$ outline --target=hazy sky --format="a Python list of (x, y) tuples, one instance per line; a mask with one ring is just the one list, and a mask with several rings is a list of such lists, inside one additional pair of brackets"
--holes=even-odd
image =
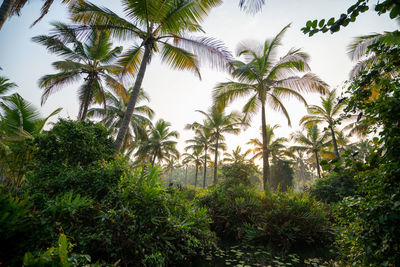
[[(397, 28), (396, 23), (388, 18), (388, 15), (378, 16), (373, 10), (361, 15), (355, 23), (332, 35), (328, 33), (308, 37), (299, 30), (309, 19), (337, 17), (346, 10), (352, 1), (340, 0), (267, 0), (262, 12), (255, 15), (249, 15), (239, 10), (238, 5), (239, 0), (227, 0), (224, 4), (212, 11), (203, 26), (207, 36), (219, 39), (233, 52), (240, 41), (248, 39), (261, 41), (274, 36), (287, 24), (293, 23), (283, 40), (284, 45), (280, 51), (282, 55), (292, 47), (301, 48), (312, 56), (310, 64), (313, 71), (334, 88), (343, 84), (353, 64), (346, 55), (346, 48), (353, 37), (374, 32), (390, 31)], [(21, 17), (14, 17), (7, 21), (0, 33), (0, 66), (3, 70), (0, 75), (8, 77), (12, 81), (18, 84), (18, 93), (39, 107), (42, 92), (37, 85), (38, 78), (46, 74), (55, 73), (50, 64), (61, 58), (48, 54), (45, 48), (30, 41), (32, 37), (41, 34), (47, 34), (50, 28), (49, 23), (56, 21), (69, 22), (65, 7), (55, 4), (45, 18), (33, 28), (28, 27), (38, 17), (42, 1), (33, 0), (23, 9)], [(156, 119), (161, 118), (172, 123), (172, 128), (180, 132), (179, 149), (183, 150), (185, 140), (192, 137), (192, 133), (183, 129), (185, 124), (203, 120), (201, 115), (194, 110), (206, 110), (212, 105), (211, 92), (216, 83), (228, 80), (229, 74), (209, 69), (205, 66), (201, 67), (202, 81), (190, 72), (172, 71), (155, 57), (148, 68), (142, 85), (151, 97), (150, 105), (156, 112)], [(75, 119), (78, 111), (77, 93), (78, 84), (74, 84), (50, 96), (47, 102), (40, 110), (45, 116), (58, 107), (62, 107), (61, 117), (70, 117)], [(292, 120), (293, 128), (288, 128), (285, 117), (267, 109), (267, 123), (283, 126), (277, 131), (277, 136), (286, 136), (291, 132), (298, 129), (298, 120), (307, 112), (302, 105), (294, 101), (284, 101)], [(261, 115), (255, 115), (251, 127), (237, 136), (226, 136), (229, 152), (238, 145), (244, 145), (250, 138), (259, 137)], [(96, 4), (104, 6), (121, 14), (121, 3), (116, 0), (92, 0)], [(311, 95), (305, 97), (312, 104), (319, 104), (319, 96)], [(239, 101), (231, 105), (234, 110), (241, 110), (243, 102)]]

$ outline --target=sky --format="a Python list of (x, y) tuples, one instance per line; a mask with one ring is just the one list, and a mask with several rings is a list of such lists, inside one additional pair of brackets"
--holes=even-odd
[[(311, 56), (310, 65), (313, 72), (334, 88), (341, 90), (353, 65), (346, 53), (348, 45), (354, 37), (375, 32), (392, 31), (398, 28), (397, 24), (386, 15), (378, 16), (376, 12), (370, 11), (360, 15), (356, 22), (334, 34), (322, 33), (309, 37), (300, 31), (308, 20), (337, 17), (350, 6), (351, 1), (341, 0), (267, 0), (262, 12), (251, 15), (240, 10), (238, 6), (239, 0), (226, 0), (222, 5), (212, 10), (202, 25), (205, 31), (205, 36), (212, 37), (222, 41), (234, 53), (238, 43), (244, 40), (253, 40), (261, 42), (276, 35), (283, 27), (291, 23), (291, 27), (283, 39), (283, 45), (279, 51), (282, 56), (292, 47), (300, 48)], [(42, 91), (38, 86), (38, 80), (41, 76), (55, 72), (50, 63), (61, 59), (47, 52), (45, 48), (31, 41), (32, 37), (48, 33), (51, 28), (50, 23), (56, 21), (69, 22), (68, 15), (65, 6), (55, 3), (48, 14), (35, 26), (30, 28), (31, 23), (39, 16), (42, 1), (32, 0), (23, 10), (21, 16), (9, 19), (0, 31), (0, 58), (1, 76), (5, 76), (18, 85), (17, 92), (38, 107), (44, 117), (60, 106), (64, 109), (58, 116), (75, 119), (78, 112), (77, 88), (79, 83), (69, 86), (50, 96), (45, 104), (40, 108), (40, 99)], [(203, 120), (203, 116), (195, 110), (207, 111), (212, 104), (211, 96), (213, 88), (217, 83), (227, 81), (230, 77), (228, 73), (216, 71), (205, 66), (201, 67), (202, 81), (191, 72), (175, 71), (170, 69), (155, 56), (148, 68), (142, 86), (151, 97), (150, 107), (156, 112), (155, 120), (161, 118), (171, 123), (173, 129), (180, 133), (178, 148), (183, 152), (186, 140), (192, 138), (193, 132), (184, 129), (186, 124)], [(284, 102), (292, 121), (292, 128), (288, 127), (286, 119), (280, 114), (267, 109), (267, 123), (282, 125), (276, 132), (277, 137), (287, 137), (292, 132), (300, 129), (298, 122), (306, 112), (305, 106), (294, 100), (288, 100)], [(250, 127), (236, 136), (230, 135), (225, 136), (229, 152), (239, 145), (245, 147), (250, 138), (260, 138), (261, 113), (253, 117)], [(93, 0), (97, 5), (104, 6), (123, 16), (120, 0)], [(305, 95), (309, 104), (319, 104), (320, 95)], [(241, 110), (244, 101), (238, 101), (229, 106), (230, 110)], [(123, 43), (125, 48), (129, 48), (129, 42)]]

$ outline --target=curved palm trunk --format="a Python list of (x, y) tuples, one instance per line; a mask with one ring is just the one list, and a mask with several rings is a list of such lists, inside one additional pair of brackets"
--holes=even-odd
[(321, 173), (319, 161), (319, 156), (317, 151), (315, 151), (316, 162), (317, 168), (318, 177), (321, 178)]
[(0, 7), (0, 30), (1, 30), (3, 25), (10, 15), (14, 4), (15, 0), (3, 0), (3, 2), (1, 6)]
[(198, 173), (198, 165), (196, 164), (195, 179), (195, 189), (197, 187)]
[(206, 144), (205, 147), (204, 162), (204, 167), (203, 182), (203, 188), (205, 188), (206, 179), (207, 165), (207, 148), (208, 148)]
[(333, 127), (331, 126), (329, 127), (331, 131), (332, 139), (334, 150), (336, 157), (336, 158), (340, 158), (339, 151), (338, 153), (338, 148), (336, 139)]
[(263, 186), (265, 192), (269, 183), (270, 169), (268, 158), (267, 139), (266, 125), (265, 106), (263, 102), (262, 104), (262, 111), (261, 109), (262, 117), (262, 127), (263, 153)]
[[(82, 110), (80, 120), (83, 121), (86, 119), (89, 105), (90, 100), (92, 96), (92, 92), (93, 91), (89, 90), (85, 93), (85, 99), (83, 105), (83, 112)], [(90, 88), (91, 88), (92, 82), (90, 82), (89, 87)]]
[(151, 160), (151, 165), (153, 168), (156, 158), (156, 154), (155, 152)]
[(219, 138), (219, 134), (217, 134), (216, 139), (215, 155), (214, 164), (214, 178), (213, 183), (214, 187), (216, 185), (218, 181), (217, 180), (217, 169), (218, 165), (217, 167), (218, 161), (217, 163), (218, 158), (218, 154)]
[(144, 76), (149, 60), (151, 52), (151, 48), (149, 44), (146, 44), (144, 53), (143, 57), (137, 76), (127, 107), (126, 111), (123, 118), (114, 146), (115, 152), (118, 153), (121, 149), (124, 138), (128, 130), (132, 115), (134, 111), (139, 92), (143, 81)]

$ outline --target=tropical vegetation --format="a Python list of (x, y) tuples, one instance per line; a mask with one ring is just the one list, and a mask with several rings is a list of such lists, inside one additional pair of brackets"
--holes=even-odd
[[(358, 37), (349, 45), (349, 54), (355, 65), (342, 89), (329, 90), (328, 85), (310, 71), (310, 59), (306, 52), (294, 48), (278, 57), (288, 25), (275, 36), (262, 42), (240, 42), (235, 59), (222, 42), (212, 38), (199, 36), (205, 32), (201, 24), (213, 8), (223, 2), (208, 0), (121, 0), (125, 17), (85, 0), (63, 1), (72, 21), (52, 23), (51, 32), (32, 38), (61, 60), (52, 63), (57, 73), (37, 77), (42, 91), (42, 104), (54, 100), (48, 97), (60, 89), (78, 89), (78, 119), (64, 118), (61, 107), (43, 111), (37, 108), (23, 89), (4, 76), (0, 76), (0, 265), (9, 266), (398, 266), (400, 262), (399, 250), (400, 222), (400, 141), (400, 36), (398, 30)], [(185, 122), (185, 133), (177, 131), (179, 125), (150, 100), (154, 90), (150, 83), (143, 83), (144, 77), (155, 78), (145, 71), (156, 55), (173, 69), (192, 71), (200, 77), (200, 62), (225, 70), (232, 79), (215, 85), (208, 110), (195, 110), (193, 118)], [(337, 32), (368, 9), (368, 0), (361, 0), (352, 5), (339, 19), (308, 21), (302, 31), (312, 36), (318, 32)], [(290, 134), (279, 130), (270, 110), (279, 112), (292, 125), (285, 99), (293, 98), (305, 105), (304, 114), (298, 111), (299, 127)], [(0, 7), (0, 29), (7, 18), (20, 13), (28, 1), (5, 0)], [(378, 3), (375, 8), (379, 15), (388, 12), (391, 19), (398, 19), (400, 12), (398, 2), (387, 0)], [(252, 14), (269, 5), (262, 0), (238, 0), (239, 8)], [(48, 11), (54, 2), (45, 0), (37, 23)], [(238, 99), (245, 100), (241, 112), (233, 111), (231, 104)], [(320, 101), (310, 101), (307, 93), (320, 93)], [(251, 122), (261, 110), (261, 128)], [(252, 130), (258, 135), (249, 140), (244, 133)], [(233, 150), (230, 146), (236, 140), (240, 143)], [(172, 85), (166, 84), (161, 90), (169, 90)], [(176, 103), (165, 103), (172, 109)]]

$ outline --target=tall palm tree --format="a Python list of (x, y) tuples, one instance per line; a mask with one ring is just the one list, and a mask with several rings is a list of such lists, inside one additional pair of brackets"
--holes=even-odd
[(307, 108), (308, 115), (303, 116), (300, 121), (300, 124), (304, 125), (307, 127), (323, 123), (327, 123), (331, 133), (332, 143), (336, 157), (336, 159), (340, 157), (337, 143), (337, 139), (335, 135), (335, 123), (342, 111), (346, 103), (346, 102), (342, 101), (342, 102), (337, 101), (336, 94), (336, 90), (332, 90), (325, 98), (321, 96), (321, 106), (313, 105), (309, 105)]
[(197, 149), (202, 148), (203, 152), (204, 152), (203, 163), (204, 167), (203, 178), (203, 188), (205, 188), (206, 179), (207, 167), (207, 162), (209, 158), (208, 154), (207, 153), (213, 141), (212, 138), (212, 133), (211, 128), (209, 128), (207, 124), (204, 124), (194, 123), (190, 125), (185, 126), (187, 127), (185, 128), (191, 128), (195, 130), (195, 137), (192, 139), (187, 140), (186, 143), (191, 144), (186, 148), (193, 149)]
[[(112, 130), (114, 135), (116, 135), (121, 124), (126, 110), (132, 88), (126, 90), (123, 88), (120, 93), (116, 95), (108, 91), (105, 96), (106, 100), (107, 109), (96, 107), (88, 110), (88, 117), (90, 118), (94, 117), (101, 118), (103, 123), (107, 128)], [(134, 148), (134, 142), (135, 138), (137, 143), (140, 137), (146, 134), (145, 129), (146, 125), (151, 125), (151, 120), (154, 115), (154, 111), (146, 105), (140, 105), (135, 107), (135, 110), (131, 119), (131, 123), (123, 144), (122, 150), (132, 152)], [(149, 102), (150, 100), (149, 96), (142, 90), (141, 90), (138, 97), (138, 103), (145, 102), (143, 101)]]
[(157, 159), (160, 163), (164, 160), (168, 158), (172, 155), (178, 156), (180, 154), (176, 148), (177, 142), (172, 139), (180, 137), (177, 131), (171, 131), (170, 128), (171, 124), (161, 119), (155, 123), (154, 127), (150, 130), (148, 138), (141, 142), (138, 149), (137, 154), (145, 154), (149, 157), (151, 165), (154, 166)]
[(183, 153), (182, 155), (184, 158), (184, 162), (188, 164), (193, 164), (195, 168), (195, 187), (197, 187), (198, 175), (198, 171), (202, 164), (203, 163), (202, 154), (203, 147), (194, 148), (190, 146), (189, 146), (185, 148), (186, 151), (191, 150), (193, 151), (190, 153)]
[(212, 66), (224, 68), (231, 59), (231, 55), (225, 48), (222, 43), (214, 39), (205, 37), (191, 37), (186, 34), (203, 31), (200, 24), (212, 8), (220, 4), (223, 0), (166, 0), (140, 1), (122, 0), (127, 19), (121, 17), (107, 8), (101, 8), (90, 3), (81, 1), (73, 9), (73, 21), (89, 25), (76, 30), (106, 29), (110, 31), (113, 36), (124, 40), (129, 39), (137, 42), (123, 56), (119, 63), (124, 67), (124, 73), (133, 73), (137, 75), (126, 113), (115, 143), (115, 151), (119, 152), (125, 135), (127, 131), (141, 85), (145, 74), (146, 68), (152, 58), (156, 53), (160, 53), (162, 61), (166, 63), (171, 67), (178, 70), (191, 70), (200, 77), (199, 66), (199, 59), (206, 59)]
[[(275, 125), (271, 127), (268, 123), (266, 127), (267, 139), (267, 146), (268, 172), (269, 170), (269, 165), (270, 155), (273, 160), (282, 160), (286, 153), (285, 147), (284, 143), (288, 142), (288, 139), (283, 137), (275, 138), (275, 130), (281, 126)], [(254, 147), (246, 152), (253, 153), (252, 160), (259, 159), (263, 159), (263, 143), (257, 138), (253, 138), (247, 143)]]
[(297, 132), (293, 134), (292, 138), (300, 145), (296, 146), (293, 146), (292, 149), (304, 151), (310, 154), (314, 155), (316, 164), (317, 173), (319, 178), (321, 178), (321, 174), (320, 163), (319, 158), (321, 153), (331, 154), (327, 149), (331, 142), (330, 138), (330, 134), (327, 132), (321, 133), (317, 125), (313, 125), (307, 129), (307, 135), (305, 135), (301, 132)]
[(266, 109), (267, 105), (274, 110), (282, 112), (287, 119), (289, 125), (291, 124), (288, 112), (282, 102), (282, 98), (293, 97), (306, 104), (306, 101), (301, 94), (304, 92), (313, 92), (326, 93), (327, 84), (322, 81), (314, 74), (308, 73), (302, 76), (295, 76), (299, 73), (308, 72), (310, 69), (307, 63), (309, 58), (307, 54), (297, 49), (292, 49), (285, 55), (279, 59), (277, 57), (277, 49), (281, 44), (281, 40), (284, 34), (290, 25), (286, 25), (273, 39), (267, 39), (263, 44), (245, 43), (241, 43), (238, 48), (237, 53), (238, 56), (244, 56), (244, 61), (233, 61), (234, 69), (231, 75), (238, 80), (218, 84), (213, 92), (214, 101), (221, 104), (226, 104), (238, 98), (245, 97), (249, 99), (243, 108), (243, 112), (250, 118), (261, 108), (261, 119), (263, 150), (263, 173), (264, 189), (269, 180), (268, 166), (266, 122)]
[(224, 133), (237, 134), (241, 131), (240, 126), (245, 125), (241, 120), (240, 114), (236, 112), (232, 112), (226, 115), (224, 106), (213, 106), (208, 113), (200, 110), (196, 110), (206, 117), (205, 121), (209, 129), (210, 127), (212, 137), (215, 142), (214, 149), (214, 177), (213, 184), (216, 185), (218, 181), (217, 180), (218, 157), (218, 153), (220, 146), (220, 141), (224, 140)]
[(94, 31), (87, 43), (83, 43), (78, 40), (75, 32), (68, 25), (61, 23), (54, 23), (53, 34), (48, 36), (44, 35), (36, 36), (31, 40), (45, 46), (52, 53), (62, 56), (65, 60), (55, 62), (51, 65), (60, 72), (54, 74), (46, 75), (40, 78), (39, 83), (40, 88), (44, 89), (41, 102), (44, 104), (49, 96), (68, 84), (82, 79), (83, 83), (79, 90), (80, 107), (78, 116), (81, 121), (86, 118), (89, 105), (93, 103), (103, 103), (106, 109), (105, 89), (101, 81), (107, 81), (110, 83), (116, 83), (116, 80), (111, 76), (119, 71), (119, 67), (112, 63), (121, 52), (123, 47), (118, 47), (112, 48), (109, 34), (104, 31)]

